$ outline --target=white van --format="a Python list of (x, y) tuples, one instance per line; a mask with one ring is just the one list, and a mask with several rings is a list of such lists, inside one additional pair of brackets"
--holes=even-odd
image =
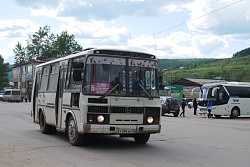
[(21, 100), (21, 93), (20, 89), (6, 89), (5, 92), (4, 96), (3, 94), (3, 99), (1, 100), (6, 101), (13, 101), (20, 102)]

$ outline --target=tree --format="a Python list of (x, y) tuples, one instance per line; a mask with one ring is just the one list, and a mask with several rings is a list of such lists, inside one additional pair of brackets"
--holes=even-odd
[(46, 25), (44, 28), (40, 27), (39, 30), (32, 35), (30, 35), (28, 40), (27, 41), (27, 47), (23, 48), (19, 42), (18, 43), (13, 51), (14, 51), (15, 55), (15, 64), (21, 64), (27, 61), (34, 59), (41, 60), (49, 58), (53, 58), (62, 57), (66, 55), (68, 55), (78, 51), (82, 51), (82, 48), (77, 42), (74, 35), (68, 35), (67, 31), (63, 32), (59, 35), (50, 34), (50, 27)]
[(25, 49), (26, 48), (22, 47), (21, 43), (18, 42), (18, 43), (14, 49), (13, 48), (14, 56), (15, 56), (14, 59), (15, 59), (14, 62), (15, 65), (23, 64), (24, 63), (26, 59)]
[(46, 26), (42, 28), (41, 26), (38, 31), (39, 32), (35, 32), (35, 34), (29, 36), (29, 39), (27, 41), (27, 52), (28, 60), (35, 59), (43, 59), (47, 58), (47, 57), (44, 51), (47, 50), (50, 45), (49, 45), (51, 42), (49, 36), (50, 31), (50, 27), (46, 25)]
[(8, 87), (9, 85), (8, 74), (9, 70), (10, 72), (11, 70), (9, 66), (9, 63), (4, 63), (4, 58), (3, 60), (2, 55), (0, 55), (0, 89), (1, 91), (4, 87)]
[(73, 35), (68, 35), (67, 31), (63, 31), (60, 35), (57, 35), (56, 40), (53, 46), (53, 47), (56, 51), (57, 53), (57, 57), (63, 57), (63, 56), (71, 54), (77, 51), (82, 51), (82, 47), (75, 41), (75, 36)]

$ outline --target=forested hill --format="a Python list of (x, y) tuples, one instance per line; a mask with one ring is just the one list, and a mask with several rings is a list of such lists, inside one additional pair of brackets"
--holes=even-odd
[(244, 57), (250, 55), (250, 47), (248, 48), (247, 48), (238, 52), (237, 51), (234, 55), (233, 53), (233, 58), (238, 57)]
[[(201, 65), (203, 65), (207, 64), (212, 63), (223, 60), (223, 59), (204, 58), (203, 58), (192, 58), (188, 59), (159, 59), (159, 65), (160, 69), (164, 70), (164, 69), (168, 70), (169, 69), (176, 69), (182, 67), (187, 69), (188, 68), (195, 68)], [(245, 57), (250, 55), (250, 47), (245, 49), (244, 49), (235, 53), (234, 53), (232, 58)]]
[(192, 58), (188, 59), (159, 59), (159, 65), (160, 69), (164, 70), (164, 69), (168, 70), (169, 69), (174, 69), (182, 67), (185, 68), (194, 68), (201, 65), (212, 63), (218, 61), (219, 61), (219, 59), (207, 58)]

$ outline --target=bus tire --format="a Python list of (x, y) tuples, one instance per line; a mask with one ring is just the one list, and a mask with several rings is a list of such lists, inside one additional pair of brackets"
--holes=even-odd
[(51, 126), (50, 131), (51, 134), (56, 134), (57, 132), (57, 130), (55, 126)]
[(40, 129), (43, 134), (49, 134), (51, 131), (51, 126), (46, 123), (46, 121), (45, 116), (43, 112), (40, 112), (39, 121)]
[(233, 118), (237, 118), (240, 114), (240, 112), (238, 108), (234, 107), (231, 112), (231, 116), (229, 117)]
[(136, 134), (134, 137), (135, 142), (138, 143), (147, 143), (150, 137), (150, 134)]
[(76, 146), (80, 146), (86, 144), (86, 134), (80, 134), (78, 131), (77, 124), (72, 115), (71, 115), (68, 121), (67, 131), (69, 142), (70, 140), (71, 145)]

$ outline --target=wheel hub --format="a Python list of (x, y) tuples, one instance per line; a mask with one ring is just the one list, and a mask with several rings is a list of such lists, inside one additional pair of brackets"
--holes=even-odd
[(75, 136), (76, 128), (75, 129), (75, 124), (74, 120), (71, 120), (69, 124), (68, 131), (69, 136), (71, 140), (74, 140)]

